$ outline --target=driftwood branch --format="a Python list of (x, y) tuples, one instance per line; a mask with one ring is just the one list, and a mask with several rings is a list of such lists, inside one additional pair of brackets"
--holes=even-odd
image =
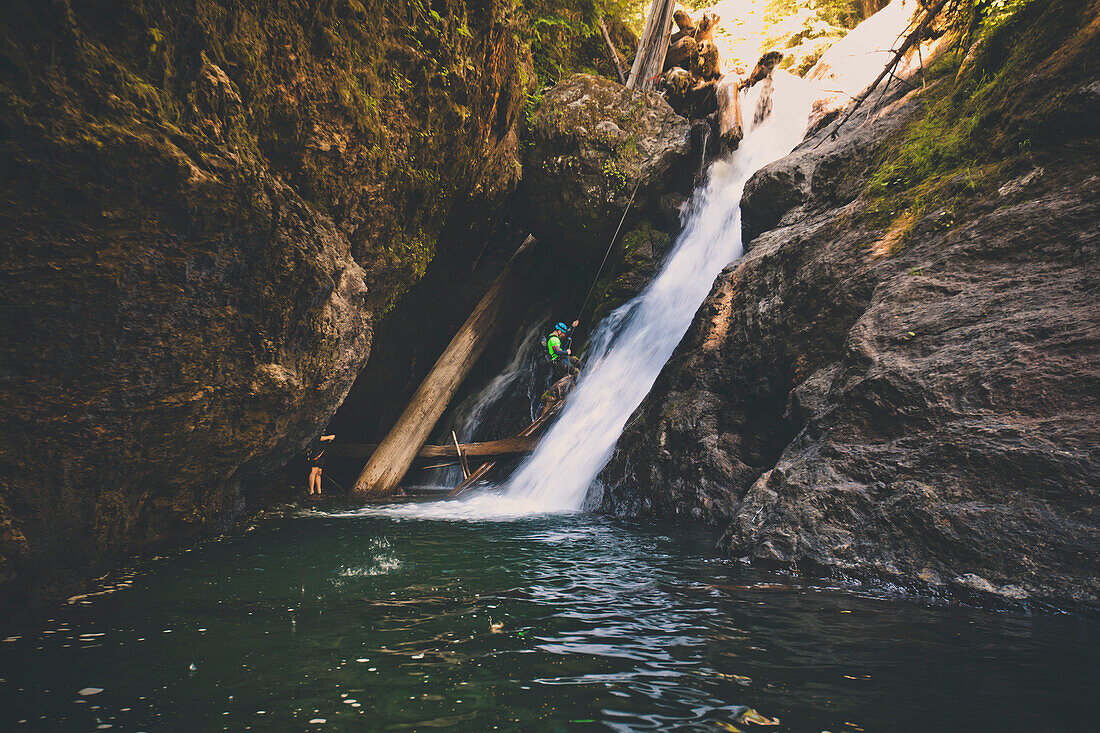
[(468, 478), (470, 474), (469, 468), (463, 455), (460, 445), (458, 441), (456, 432), (452, 430), (452, 436), (457, 455), (461, 466), (464, 478)]
[[(538, 442), (535, 438), (520, 437), (490, 441), (459, 444), (464, 458), (483, 458), (525, 454), (533, 451)], [(422, 445), (416, 456), (417, 461), (444, 460), (448, 466), (458, 462), (458, 456), (454, 445)], [(336, 459), (347, 458), (364, 459), (370, 457), (379, 447), (375, 444), (337, 444), (328, 449), (329, 456)]]

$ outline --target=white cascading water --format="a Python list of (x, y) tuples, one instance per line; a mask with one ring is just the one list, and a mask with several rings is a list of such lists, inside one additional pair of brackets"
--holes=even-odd
[(745, 120), (754, 120), (756, 107), (772, 104), (772, 113), (748, 130), (736, 154), (711, 166), (707, 183), (696, 196), (685, 227), (661, 272), (640, 295), (623, 307), (623, 321), (614, 325), (618, 333), (595, 339), (595, 347), (603, 350), (589, 354), (581, 380), (566, 402), (562, 414), (527, 461), (516, 472), (507, 485), (506, 495), (547, 512), (579, 509), (593, 480), (608, 460), (627, 420), (648, 393), (724, 266), (743, 255), (739, 204), (746, 182), (757, 170), (790, 152), (803, 138), (813, 96), (802, 80), (777, 71), (772, 100), (761, 96), (771, 85), (763, 83), (749, 90), (744, 100)]
[(581, 377), (560, 415), (531, 456), (516, 471), (500, 493), (494, 490), (450, 501), (368, 508), (358, 511), (419, 518), (488, 519), (580, 510), (590, 485), (610, 457), (627, 420), (648, 393), (724, 266), (743, 255), (739, 204), (746, 182), (757, 170), (789, 153), (802, 140), (815, 94), (810, 84), (784, 72), (775, 72), (772, 101), (759, 96), (770, 86), (762, 83), (747, 91), (742, 101), (745, 120), (755, 120), (757, 105), (772, 103), (772, 113), (747, 129), (737, 152), (711, 166), (705, 185), (695, 192), (685, 226), (658, 275), (643, 292), (601, 322), (592, 337)]

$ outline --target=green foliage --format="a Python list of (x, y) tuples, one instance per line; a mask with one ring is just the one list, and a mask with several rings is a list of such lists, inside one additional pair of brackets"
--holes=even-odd
[(582, 71), (593, 73), (606, 53), (598, 24), (602, 17), (620, 17), (637, 4), (639, 0), (514, 0), (512, 11), (513, 25), (518, 39), (530, 49), (539, 88), (551, 86), (570, 74)]
[(869, 3), (858, 0), (769, 0), (765, 12), (765, 22), (776, 23), (787, 17), (798, 14), (802, 10), (810, 10), (814, 19), (832, 26), (849, 29), (853, 28), (881, 5), (886, 3)]
[(605, 177), (616, 189), (621, 190), (626, 188), (628, 180), (625, 174), (613, 160), (608, 160), (604, 165), (602, 171)]
[(995, 31), (1024, 6), (1030, 1), (1028, 0), (973, 0), (969, 8), (980, 34), (987, 35)]

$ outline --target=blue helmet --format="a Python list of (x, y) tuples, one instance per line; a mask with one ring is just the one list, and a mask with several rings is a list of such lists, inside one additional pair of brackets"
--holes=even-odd
[(566, 332), (568, 329), (565, 323), (563, 322), (558, 322), (555, 327), (555, 329), (564, 332)]

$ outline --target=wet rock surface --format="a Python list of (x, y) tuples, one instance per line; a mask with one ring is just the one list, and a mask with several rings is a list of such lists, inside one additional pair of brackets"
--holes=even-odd
[(733, 557), (792, 570), (879, 579), (952, 597), (996, 597), (1013, 602), (1092, 608), (1100, 607), (1100, 526), (1096, 514), (1100, 492), (1100, 316), (1096, 290), (1100, 249), (1100, 182), (1096, 141), (1074, 130), (1040, 156), (1024, 156), (998, 171), (983, 189), (883, 227), (871, 214), (872, 201), (864, 194), (866, 179), (921, 102), (914, 93), (859, 118), (835, 140), (814, 138), (789, 157), (759, 172), (746, 189), (743, 206), (748, 254), (725, 270), (650, 395), (629, 423), (601, 477), (601, 510), (618, 514), (702, 521), (727, 528), (722, 544)]
[(558, 84), (546, 94), (534, 117), (531, 149), (525, 153), (523, 182), (520, 188), (523, 213), (536, 236), (551, 241), (567, 258), (598, 263), (634, 191), (638, 189), (631, 209), (637, 213), (655, 209), (659, 198), (671, 189), (690, 150), (690, 125), (655, 92), (636, 92), (610, 80), (579, 73)]

